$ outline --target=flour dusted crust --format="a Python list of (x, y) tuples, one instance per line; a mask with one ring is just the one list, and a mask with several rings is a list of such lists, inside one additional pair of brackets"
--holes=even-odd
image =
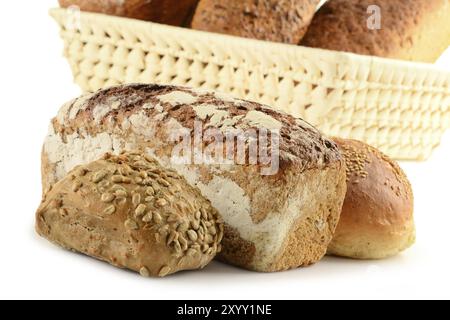
[(118, 156), (107, 154), (101, 159), (78, 167), (71, 171), (45, 195), (36, 216), (36, 229), (40, 235), (61, 246), (108, 262), (116, 266), (140, 272), (144, 276), (164, 276), (183, 270), (199, 269), (207, 265), (221, 249), (220, 243), (223, 236), (223, 226), (216, 210), (212, 207), (210, 202), (203, 198), (199, 190), (191, 186), (180, 176), (173, 171), (163, 168), (153, 159), (139, 153), (124, 153)]
[[(45, 190), (61, 179), (75, 166), (93, 161), (106, 152), (118, 153), (124, 150), (140, 150), (157, 158), (164, 166), (173, 168), (201, 191), (223, 217), (226, 226), (222, 259), (230, 263), (257, 271), (277, 271), (314, 263), (324, 255), (339, 216), (345, 192), (345, 170), (343, 161), (336, 145), (321, 135), (315, 128), (303, 121), (259, 104), (231, 98), (220, 94), (196, 91), (178, 87), (136, 84), (109, 88), (83, 98), (83, 106), (79, 107), (76, 100), (63, 107), (57, 117), (53, 120), (43, 148), (43, 186)], [(187, 131), (192, 133), (195, 121), (201, 121), (203, 133), (209, 128), (216, 128), (224, 132), (252, 129), (258, 132), (268, 129), (279, 130), (279, 169), (274, 175), (261, 175), (263, 165), (237, 165), (177, 164), (172, 161), (172, 153), (177, 143), (172, 140), (174, 134)], [(293, 257), (289, 250), (294, 246), (300, 248)], [(76, 112), (70, 112), (76, 104)], [(204, 148), (207, 142), (201, 141)]]
[[(305, 46), (357, 53), (362, 54), (415, 61), (434, 62), (447, 48), (450, 44), (450, 0), (334, 0), (326, 2), (315, 16), (301, 44)], [(381, 30), (369, 30), (367, 24), (369, 16), (367, 7), (375, 5), (381, 7)]]
[(231, 0), (227, 1), (219, 0), (200, 0), (192, 22), (192, 28), (211, 32), (222, 33), (249, 38), (294, 44), (298, 44), (305, 33), (316, 9), (321, 0), (263, 0), (259, 1), (251, 0)]
[(197, 4), (198, 0), (94, 0), (59, 0), (61, 7), (77, 6), (84, 11), (100, 13), (138, 19), (179, 26), (184, 25), (187, 21), (195, 8)]
[(414, 200), (411, 185), (402, 169), (393, 161), (379, 151), (359, 141), (340, 139), (335, 139), (338, 144), (346, 161), (347, 170), (348, 188), (340, 220), (333, 240), (328, 249), (329, 254), (358, 259), (380, 259), (393, 256), (410, 247), (415, 241), (415, 228), (413, 212), (414, 206)]

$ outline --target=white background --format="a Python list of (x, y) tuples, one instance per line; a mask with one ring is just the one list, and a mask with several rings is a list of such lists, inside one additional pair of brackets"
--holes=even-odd
[[(366, 262), (329, 258), (312, 267), (276, 274), (261, 274), (244, 271), (215, 262), (201, 272), (187, 272), (163, 279), (145, 279), (133, 273), (116, 269), (108, 265), (83, 256), (63, 251), (40, 238), (34, 232), (34, 213), (40, 201), (40, 150), (49, 122), (63, 102), (79, 94), (79, 88), (73, 84), (68, 65), (62, 57), (62, 46), (56, 25), (47, 14), (47, 10), (56, 4), (56, 0), (27, 1), (5, 1), (0, 12), (0, 49), (1, 113), (0, 138), (2, 150), (0, 157), (0, 193), (1, 197), (0, 218), (0, 298), (77, 298), (170, 299), (279, 299), (356, 298), (450, 298), (450, 255), (449, 251), (450, 197), (449, 187), (450, 133), (446, 135), (442, 145), (427, 163), (402, 163), (412, 182), (415, 191), (418, 240), (414, 247), (398, 257), (384, 261)], [(450, 69), (450, 53), (439, 62), (442, 66)]]

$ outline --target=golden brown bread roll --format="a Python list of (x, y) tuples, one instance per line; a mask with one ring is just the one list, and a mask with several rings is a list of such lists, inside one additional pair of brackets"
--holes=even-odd
[[(450, 0), (329, 0), (316, 14), (301, 44), (305, 46), (369, 55), (414, 61), (435, 62), (450, 44)], [(381, 10), (376, 9), (374, 5), (378, 6)]]
[(102, 159), (74, 169), (45, 195), (36, 215), (36, 230), (40, 235), (65, 248), (83, 253), (122, 268), (126, 268), (139, 272), (144, 276), (164, 276), (183, 270), (199, 269), (207, 265), (220, 250), (220, 245), (223, 235), (223, 226), (216, 211), (197, 189), (188, 185), (186, 181), (172, 170), (164, 169), (154, 160), (136, 153), (127, 153), (117, 156), (108, 154)]
[(200, 0), (192, 22), (192, 28), (205, 31), (227, 34), (249, 38), (294, 44), (298, 44), (306, 31), (320, 0), (263, 0), (259, 1), (249, 0), (231, 0), (227, 1), (219, 0)]
[(333, 139), (338, 145), (345, 159), (347, 167), (347, 193), (337, 230), (328, 250), (328, 254), (359, 259), (381, 259), (395, 255), (411, 246), (415, 240), (415, 228), (413, 214), (413, 194), (411, 186), (405, 174), (397, 164), (377, 150), (359, 141), (339, 139)]
[(70, 6), (77, 6), (83, 11), (94, 12), (131, 18), (178, 26), (184, 25), (192, 14), (197, 4), (198, 0), (120, 0), (98, 0), (94, 1), (88, 0), (59, 0), (61, 7), (66, 8)]

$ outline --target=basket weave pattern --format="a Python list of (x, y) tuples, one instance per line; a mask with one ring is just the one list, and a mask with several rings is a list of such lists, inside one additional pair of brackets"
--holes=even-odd
[(274, 106), (312, 123), (328, 135), (363, 140), (397, 159), (423, 160), (428, 158), (434, 148), (438, 146), (445, 130), (450, 127), (450, 73), (438, 70), (434, 66), (396, 61), (336, 52), (224, 36), (127, 19), (81, 12), (77, 27), (68, 27), (69, 11), (62, 9), (55, 9), (50, 12), (60, 26), (65, 45), (65, 55), (68, 59), (77, 84), (85, 91), (93, 91), (107, 86), (137, 82), (179, 85), (224, 92), (234, 96)]

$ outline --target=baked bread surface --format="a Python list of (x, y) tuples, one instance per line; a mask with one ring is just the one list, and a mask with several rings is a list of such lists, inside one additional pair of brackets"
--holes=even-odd
[[(225, 232), (221, 260), (249, 269), (260, 271), (278, 271), (310, 264), (322, 258), (331, 239), (338, 221), (345, 193), (345, 167), (337, 146), (308, 123), (260, 104), (231, 98), (223, 94), (197, 91), (179, 87), (135, 84), (115, 87), (89, 94), (65, 104), (52, 122), (43, 148), (42, 159), (43, 186), (44, 191), (61, 179), (75, 166), (93, 161), (106, 152), (118, 153), (124, 150), (140, 150), (157, 158), (163, 166), (172, 168), (185, 177), (190, 184), (199, 188), (204, 196), (209, 199), (225, 221)], [(173, 137), (187, 132), (195, 148), (192, 154), (201, 154), (210, 143), (206, 138), (194, 145), (196, 128), (204, 136), (209, 129), (213, 128), (225, 133), (233, 133), (239, 131), (260, 133), (271, 130), (279, 136), (279, 147), (274, 149), (274, 163), (279, 167), (272, 174), (261, 174), (268, 166), (258, 163), (237, 164), (233, 161), (225, 164), (207, 163), (177, 163), (172, 155), (181, 142)], [(245, 152), (248, 156), (252, 138), (247, 136), (244, 140)]]
[(329, 254), (358, 259), (380, 259), (393, 256), (410, 247), (415, 241), (415, 229), (413, 213), (414, 199), (411, 185), (402, 169), (392, 160), (374, 148), (362, 142), (337, 138), (333, 140), (338, 143), (346, 161), (347, 171), (347, 193), (337, 230), (328, 250)]
[(173, 170), (164, 169), (153, 159), (140, 153), (126, 153), (118, 156), (107, 154), (101, 159), (78, 167), (71, 171), (46, 194), (36, 214), (36, 230), (40, 235), (65, 248), (83, 253), (122, 268), (126, 268), (139, 272), (144, 276), (165, 276), (179, 271), (203, 268), (212, 260), (220, 249), (220, 245), (223, 235), (223, 226), (217, 212), (201, 194), (199, 190), (191, 186)]
[[(404, 60), (426, 62), (435, 62), (450, 44), (450, 0), (331, 0), (324, 4), (316, 14), (305, 36), (300, 44), (304, 46), (357, 53)], [(369, 6), (377, 5), (381, 10), (381, 29), (370, 30), (367, 26), (373, 12), (368, 12)]]
[(92, 12), (131, 18), (178, 26), (185, 25), (192, 14), (197, 4), (198, 0), (98, 0), (94, 1), (90, 0), (59, 0), (61, 7), (66, 8), (72, 6), (77, 6), (83, 11)]
[(298, 44), (306, 31), (320, 0), (231, 0), (227, 1), (219, 0), (200, 0), (193, 19), (192, 24), (193, 29), (239, 36), (248, 38), (293, 44)]

